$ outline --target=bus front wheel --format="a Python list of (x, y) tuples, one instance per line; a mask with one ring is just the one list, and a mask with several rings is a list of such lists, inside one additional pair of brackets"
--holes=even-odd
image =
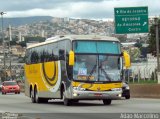
[(66, 98), (65, 95), (65, 91), (63, 89), (63, 102), (65, 106), (70, 106), (71, 104), (71, 100)]
[(103, 99), (103, 104), (106, 105), (110, 105), (112, 101), (111, 99)]

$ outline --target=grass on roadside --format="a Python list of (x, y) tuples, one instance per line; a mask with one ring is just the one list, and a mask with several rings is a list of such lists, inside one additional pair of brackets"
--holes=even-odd
[(129, 83), (132, 84), (157, 84), (159, 82), (156, 80), (149, 79), (151, 80), (147, 79), (140, 79), (139, 81), (137, 80), (133, 81), (132, 78)]

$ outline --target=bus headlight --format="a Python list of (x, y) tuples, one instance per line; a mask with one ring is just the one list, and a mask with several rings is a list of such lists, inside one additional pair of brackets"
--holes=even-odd
[(73, 90), (78, 91), (85, 91), (87, 89), (78, 87), (73, 87)]
[(78, 87), (73, 87), (73, 90), (78, 90)]
[(118, 97), (122, 97), (122, 94), (118, 94)]
[(74, 98), (75, 97), (79, 95), (77, 93), (73, 93)]
[(128, 91), (130, 89), (128, 85), (126, 88)]

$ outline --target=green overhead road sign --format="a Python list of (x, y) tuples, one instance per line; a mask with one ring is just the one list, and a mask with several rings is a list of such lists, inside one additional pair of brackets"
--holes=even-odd
[(118, 34), (136, 33), (147, 33), (148, 31), (148, 7), (125, 7), (123, 8), (114, 8), (115, 22), (115, 33)]

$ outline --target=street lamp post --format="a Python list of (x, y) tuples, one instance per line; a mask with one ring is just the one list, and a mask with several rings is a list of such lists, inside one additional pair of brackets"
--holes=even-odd
[(2, 34), (3, 48), (4, 62), (4, 80), (6, 80), (6, 68), (5, 55), (5, 42), (4, 38), (3, 25), (3, 15), (7, 13), (1, 12), (0, 12), (2, 24), (1, 27)]

